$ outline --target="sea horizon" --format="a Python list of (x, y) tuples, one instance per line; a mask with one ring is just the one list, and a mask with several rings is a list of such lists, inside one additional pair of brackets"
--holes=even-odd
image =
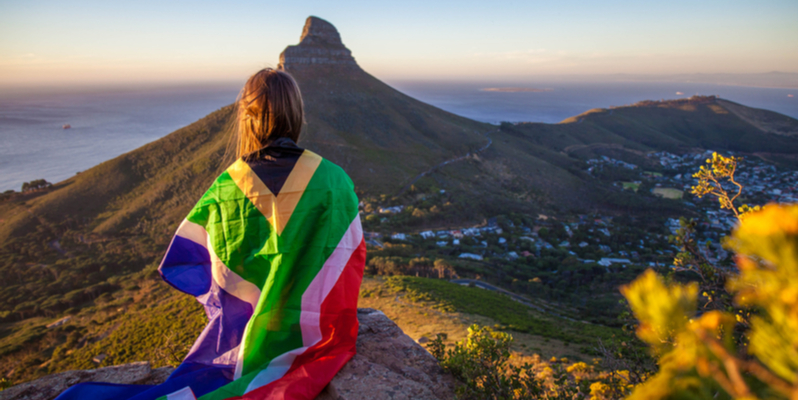
[[(20, 189), (23, 182), (41, 179), (56, 183), (103, 162), (135, 149), (196, 121), (216, 110), (234, 102), (242, 84), (233, 80), (201, 83), (176, 83), (72, 85), (5, 88), (0, 92), (0, 191)], [(388, 79), (386, 83), (405, 94), (449, 112), (483, 122), (498, 124), (502, 121), (556, 123), (594, 108), (620, 107), (645, 100), (666, 100), (689, 97), (693, 95), (715, 95), (750, 107), (766, 109), (797, 118), (797, 89), (670, 82), (592, 82), (544, 80), (536, 81), (487, 81), (398, 80)], [(522, 90), (487, 90), (510, 88)], [(71, 129), (62, 129), (68, 123)]]

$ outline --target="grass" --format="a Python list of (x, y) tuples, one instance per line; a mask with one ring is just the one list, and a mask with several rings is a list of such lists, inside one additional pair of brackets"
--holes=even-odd
[(651, 191), (656, 195), (664, 198), (673, 199), (681, 199), (683, 195), (683, 191), (678, 189), (670, 188), (655, 188)]
[(616, 332), (613, 328), (560, 318), (539, 312), (502, 294), (474, 287), (463, 286), (443, 280), (400, 276), (386, 278), (386, 285), (397, 293), (405, 293), (405, 297), (408, 301), (430, 303), (434, 309), (444, 312), (460, 312), (490, 318), (496, 321), (500, 328), (555, 339), (567, 343), (577, 343), (585, 345), (594, 345), (598, 338), (608, 339)]
[[(0, 325), (0, 348), (3, 352), (4, 362), (0, 369), (0, 376), (9, 376), (14, 383), (20, 383), (46, 375), (71, 370), (87, 369), (147, 360), (154, 367), (177, 365), (208, 322), (201, 306), (190, 296), (179, 293), (158, 280), (138, 279), (135, 290), (121, 290), (113, 295), (109, 302), (86, 306), (74, 311), (72, 320), (57, 328), (47, 330), (44, 326), (62, 317), (43, 318), (39, 317)], [(440, 280), (408, 277), (364, 278), (358, 305), (381, 310), (415, 341), (423, 337), (431, 339), (443, 332), (450, 344), (465, 338), (469, 326), (476, 323), (510, 331), (515, 339), (513, 349), (520, 357), (539, 356), (585, 360), (597, 337), (610, 337), (614, 329), (565, 320), (536, 312), (497, 293), (466, 287)], [(91, 360), (100, 353), (108, 355), (99, 365)]]
[(630, 189), (634, 191), (638, 191), (640, 185), (639, 183), (629, 182), (622, 182), (623, 188), (624, 189)]
[[(424, 337), (432, 339), (438, 334), (446, 335), (445, 343), (451, 346), (456, 342), (466, 338), (467, 328), (472, 324), (487, 326), (500, 326), (499, 322), (495, 319), (481, 315), (462, 312), (451, 312), (441, 311), (434, 302), (413, 300), (404, 292), (397, 293), (387, 283), (385, 278), (364, 278), (358, 306), (379, 309), (396, 323), (402, 330), (414, 340)], [(562, 339), (514, 331), (510, 331), (514, 339), (512, 346), (515, 356), (521, 359), (538, 355), (543, 359), (566, 357), (573, 360), (588, 360), (587, 354), (581, 352), (581, 346), (574, 344), (566, 344)]]

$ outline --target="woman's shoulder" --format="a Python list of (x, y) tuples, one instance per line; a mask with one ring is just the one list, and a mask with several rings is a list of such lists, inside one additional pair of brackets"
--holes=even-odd
[(352, 181), (344, 169), (332, 161), (325, 158), (311, 151), (306, 149), (304, 155), (308, 153), (310, 157), (318, 158), (319, 162), (314, 175), (320, 175), (321, 178), (325, 178), (331, 183), (343, 184), (352, 187), (353, 185)]

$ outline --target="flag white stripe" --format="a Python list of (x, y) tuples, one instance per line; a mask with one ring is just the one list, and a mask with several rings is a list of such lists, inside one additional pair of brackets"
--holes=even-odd
[(188, 240), (190, 240), (206, 248), (209, 253), (211, 261), (211, 270), (213, 278), (217, 285), (228, 293), (250, 304), (255, 309), (261, 293), (260, 289), (252, 283), (244, 279), (224, 264), (215, 253), (208, 234), (204, 227), (185, 219), (178, 229), (176, 235)]

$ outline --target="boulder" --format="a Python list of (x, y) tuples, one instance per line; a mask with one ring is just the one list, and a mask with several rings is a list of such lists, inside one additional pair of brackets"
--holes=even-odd
[(371, 309), (358, 309), (358, 318), (360, 323), (356, 355), (334, 378), (317, 399), (321, 400), (445, 399), (453, 399), (455, 382), (453, 377), (443, 371), (434, 357), (407, 335), (392, 321), (380, 311)]
[[(360, 323), (357, 345), (357, 353), (334, 378), (319, 396), (317, 400), (450, 399), (454, 398), (454, 378), (441, 369), (434, 357), (407, 335), (392, 321), (380, 311), (372, 309), (358, 309), (358, 318)], [(158, 384), (164, 382), (172, 371), (171, 367), (152, 369), (147, 361), (90, 370), (69, 371), (51, 375), (29, 382), (18, 385), (0, 392), (0, 400), (50, 400), (72, 385), (88, 381), (127, 384)]]

